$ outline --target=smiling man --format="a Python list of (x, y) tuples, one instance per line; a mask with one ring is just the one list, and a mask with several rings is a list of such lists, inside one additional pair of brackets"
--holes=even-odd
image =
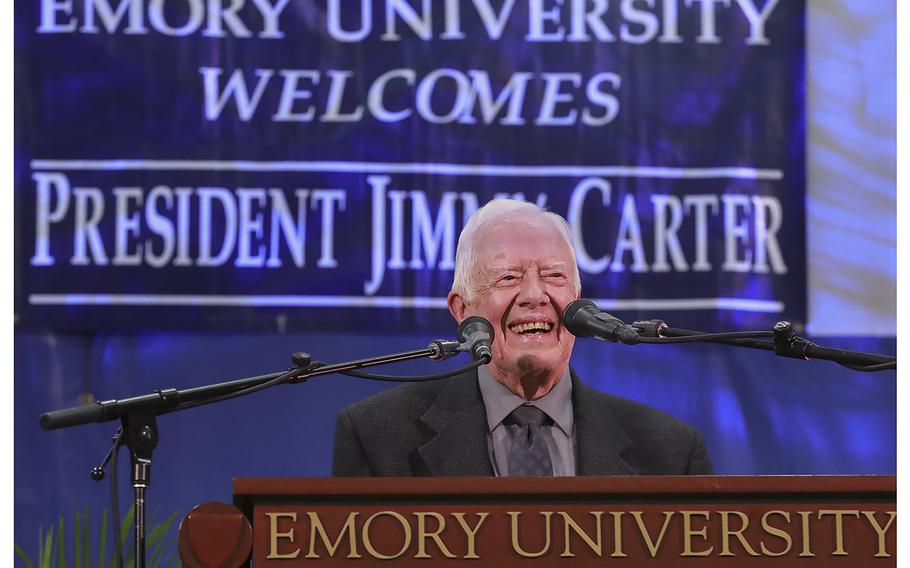
[(568, 367), (575, 338), (563, 327), (560, 317), (566, 305), (580, 296), (580, 280), (568, 226), (562, 217), (521, 201), (493, 200), (473, 214), (462, 232), (457, 247), (455, 277), (448, 299), (449, 310), (458, 323), (470, 316), (482, 316), (491, 322), (495, 330), (492, 363), (451, 379), (403, 386), (375, 395), (340, 412), (337, 423), (333, 464), (334, 475), (390, 476), (433, 475), (487, 476), (652, 475), (710, 474), (712, 470), (702, 439), (694, 429), (658, 410), (587, 388)]

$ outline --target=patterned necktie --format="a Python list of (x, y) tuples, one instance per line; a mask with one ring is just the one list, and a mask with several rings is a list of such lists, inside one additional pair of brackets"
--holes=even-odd
[(505, 422), (518, 425), (519, 429), (514, 435), (508, 461), (508, 476), (553, 476), (553, 466), (547, 445), (541, 433), (541, 426), (552, 424), (552, 420), (540, 409), (531, 405), (518, 406), (507, 418)]

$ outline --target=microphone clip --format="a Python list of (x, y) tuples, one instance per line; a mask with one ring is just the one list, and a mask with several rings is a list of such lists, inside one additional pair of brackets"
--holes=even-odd
[(662, 332), (669, 327), (664, 320), (656, 319), (649, 320), (638, 320), (633, 322), (631, 326), (636, 329), (641, 337), (658, 338), (663, 337)]
[(492, 326), (486, 319), (478, 316), (471, 316), (460, 323), (457, 332), (458, 340), (445, 340), (437, 339), (430, 342), (428, 346), (430, 353), (429, 357), (433, 360), (443, 360), (463, 352), (470, 353), (475, 362), (483, 360), (485, 365), (492, 361), (492, 352), (491, 345), (494, 334)]
[(427, 348), (430, 350), (430, 360), (439, 361), (447, 359), (456, 355), (463, 350), (459, 348), (463, 345), (459, 342), (454, 340), (447, 340), (437, 339), (430, 342)]

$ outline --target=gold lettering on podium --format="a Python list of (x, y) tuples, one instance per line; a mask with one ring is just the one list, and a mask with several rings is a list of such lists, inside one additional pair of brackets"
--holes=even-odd
[(772, 515), (777, 515), (782, 517), (790, 524), (790, 514), (787, 512), (776, 510), (765, 512), (762, 518), (762, 528), (768, 534), (780, 538), (786, 543), (786, 547), (782, 551), (774, 552), (766, 547), (764, 540), (760, 541), (760, 548), (763, 554), (774, 557), (786, 555), (792, 548), (793, 542), (789, 533), (782, 529), (771, 525), (769, 518)]
[(683, 518), (683, 535), (684, 549), (681, 556), (709, 556), (715, 547), (712, 546), (705, 550), (695, 551), (693, 548), (692, 536), (698, 536), (707, 541), (707, 526), (703, 526), (700, 530), (692, 530), (692, 518), (697, 516), (702, 517), (707, 521), (710, 516), (710, 511), (695, 510), (697, 511), (679, 511)]
[(470, 527), (465, 520), (465, 513), (461, 512), (451, 513), (464, 532), (468, 540), (468, 545), (466, 554), (463, 558), (470, 559), (476, 559), (480, 557), (475, 553), (476, 547), (475, 538), (477, 533), (490, 513), (486, 512), (477, 513), (478, 520), (474, 527)]
[[(432, 539), (443, 555), (449, 558), (455, 558), (456, 556), (450, 552), (440, 537), (440, 535), (445, 528), (445, 519), (441, 514), (434, 512), (415, 512), (418, 524), (418, 551), (414, 558), (432, 558), (432, 556), (426, 552), (426, 543), (427, 539)], [(436, 529), (432, 531), (428, 530), (426, 521), (427, 517), (433, 518), (436, 523)]]
[(574, 521), (570, 515), (564, 512), (557, 513), (562, 517), (564, 526), (565, 547), (561, 557), (573, 557), (576, 555), (571, 552), (571, 539), (570, 530), (580, 537), (598, 557), (602, 556), (602, 519), (603, 511), (593, 511), (589, 513), (595, 518), (595, 525), (594, 532), (596, 536), (596, 542)]
[[(749, 519), (745, 514), (739, 511), (719, 511), (721, 518), (722, 544), (722, 549), (718, 556), (735, 556), (735, 553), (731, 552), (730, 547), (730, 536), (735, 537), (750, 556), (761, 556), (752, 547), (745, 538), (743, 532), (749, 527)], [(730, 514), (738, 517), (740, 521), (740, 528), (737, 530), (730, 530)]]
[(344, 537), (347, 536), (349, 553), (346, 558), (363, 558), (357, 551), (357, 545), (355, 521), (359, 513), (355, 512), (349, 513), (335, 541), (331, 542), (330, 538), (317, 513), (311, 512), (306, 512), (310, 522), (310, 534), (309, 551), (304, 557), (308, 559), (319, 558), (318, 554), (315, 550), (317, 535), (321, 539), (327, 550), (329, 557), (333, 557), (340, 545)]
[[(281, 560), (333, 558), (392, 560), (404, 558), (423, 559), (480, 559), (478, 538), (489, 517), (508, 515), (512, 552), (518, 557), (531, 560), (558, 554), (560, 558), (665, 558), (669, 556), (690, 557), (816, 557), (815, 549), (823, 550), (821, 556), (873, 556), (877, 558), (893, 558), (896, 511), (812, 508), (804, 511), (766, 510), (668, 510), (630, 511), (584, 510), (579, 506), (569, 510), (547, 511), (468, 512), (395, 510), (371, 511), (290, 511), (255, 513), (270, 533), (261, 541), (263, 560)], [(605, 516), (610, 515), (612, 522), (605, 526)], [(562, 527), (554, 525), (554, 518), (561, 520)], [(623, 524), (634, 523), (625, 533)], [(641, 546), (632, 543), (640, 537)], [(635, 521), (624, 521), (628, 515)]]
[[(383, 560), (389, 560), (398, 558), (404, 554), (410, 546), (412, 535), (410, 525), (405, 517), (394, 511), (380, 511), (367, 518), (362, 528), (362, 538), (363, 546), (372, 557)], [(372, 543), (370, 535), (370, 528), (374, 520), (382, 516), (388, 516), (394, 518), (401, 526), (403, 530), (403, 540), (401, 549), (398, 553), (391, 555), (385, 555), (376, 550)]]
[(874, 511), (862, 511), (863, 514), (869, 522), (878, 537), (878, 551), (875, 555), (875, 557), (890, 557), (891, 555), (886, 552), (885, 535), (893, 523), (896, 517), (896, 511), (888, 511), (889, 518), (884, 528), (883, 529), (876, 519)]
[(832, 515), (835, 517), (835, 549), (831, 556), (846, 556), (849, 554), (844, 550), (843, 516), (848, 515), (859, 518), (859, 510), (818, 510), (818, 519), (821, 520), (823, 516)]
[(544, 511), (539, 513), (544, 517), (545, 529), (544, 527), (545, 540), (543, 546), (540, 551), (534, 552), (528, 552), (523, 550), (519, 542), (519, 520), (522, 512), (508, 512), (511, 522), (511, 539), (513, 551), (525, 558), (536, 558), (545, 555), (549, 550), (551, 542), (551, 523), (552, 511)]
[(641, 511), (631, 511), (630, 513), (634, 517), (640, 532), (652, 558), (656, 557), (671, 519), (676, 512), (666, 511), (663, 512), (664, 518), (664, 522), (655, 542), (652, 538), (643, 520)]
[(801, 518), (801, 524), (802, 548), (799, 557), (813, 557), (816, 555), (811, 552), (810, 545), (811, 545), (810, 524), (809, 522), (812, 511), (797, 511)]
[(622, 548), (622, 526), (621, 519), (624, 512), (611, 512), (614, 522), (614, 552), (609, 556), (614, 557), (627, 557)]
[(270, 559), (293, 559), (298, 557), (300, 550), (298, 547), (293, 553), (282, 554), (278, 553), (278, 539), (285, 538), (293, 543), (295, 531), (293, 527), (288, 532), (278, 532), (278, 519), (283, 517), (288, 518), (293, 522), (297, 521), (297, 512), (283, 513), (277, 512), (275, 513), (265, 513), (269, 519), (270, 527), (269, 533), (270, 537), (270, 542), (269, 555), (265, 558)]

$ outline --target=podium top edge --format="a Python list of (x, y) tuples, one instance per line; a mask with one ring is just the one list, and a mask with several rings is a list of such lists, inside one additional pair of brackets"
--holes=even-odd
[(450, 497), (485, 495), (492, 499), (545, 494), (552, 498), (557, 497), (578, 498), (587, 495), (602, 497), (629, 495), (751, 495), (755, 497), (790, 494), (827, 495), (848, 494), (854, 497), (867, 496), (872, 499), (896, 499), (897, 479), (895, 475), (775, 475), (771, 476), (633, 476), (541, 478), (441, 477), (414, 478), (410, 477), (308, 478), (275, 477), (269, 478), (244, 477), (232, 479), (234, 496), (270, 496), (345, 497), (370, 496), (407, 497), (437, 495)]

